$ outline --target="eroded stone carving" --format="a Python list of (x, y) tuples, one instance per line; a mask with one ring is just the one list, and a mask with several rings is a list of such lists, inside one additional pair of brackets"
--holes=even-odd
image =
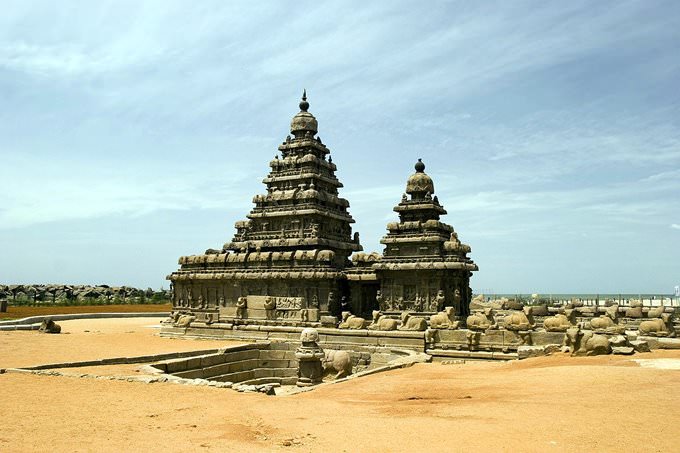
[(354, 329), (352, 330), (364, 329), (366, 326), (366, 319), (352, 315), (350, 311), (342, 311), (342, 320), (338, 326), (339, 329)]
[(575, 309), (564, 309), (563, 313), (560, 313), (552, 317), (546, 318), (543, 323), (546, 331), (551, 332), (565, 332), (569, 328), (575, 326), (576, 322), (576, 313)]
[(584, 355), (588, 356), (606, 354), (611, 353), (611, 347), (608, 338), (604, 335), (596, 334), (591, 330), (582, 330), (578, 327), (571, 327), (566, 332), (564, 337), (563, 346), (570, 352), (572, 356), (577, 355)]
[(660, 318), (642, 321), (639, 326), (639, 333), (642, 335), (665, 337), (675, 337), (675, 333), (672, 322), (672, 315), (669, 313), (663, 313)]
[(186, 314), (184, 315), (180, 315), (175, 324), (176, 327), (185, 328), (190, 327), (191, 323), (195, 321), (196, 317), (192, 315)]
[(397, 329), (407, 331), (425, 331), (427, 328), (427, 323), (424, 318), (412, 316), (410, 312), (403, 312), (401, 315), (401, 326)]
[(325, 357), (325, 353), (318, 345), (319, 335), (317, 330), (313, 328), (305, 328), (301, 333), (300, 340), (302, 345), (296, 350), (295, 355), (298, 361), (298, 375), (297, 386), (309, 386), (317, 384), (321, 382), (323, 375), (323, 367), (322, 362)]
[(325, 355), (322, 364), (324, 374), (335, 373), (334, 379), (339, 379), (352, 374), (352, 363), (350, 354), (346, 351), (340, 350), (330, 350), (328, 349), (323, 351)]
[(397, 330), (399, 322), (395, 319), (390, 318), (384, 315), (382, 315), (380, 311), (376, 310), (372, 312), (373, 321), (367, 328), (371, 330), (390, 331)]
[(455, 311), (454, 307), (445, 307), (443, 311), (434, 315), (430, 316), (430, 327), (434, 329), (458, 329), (460, 322), (455, 319)]
[(245, 318), (247, 307), (247, 297), (243, 296), (242, 296), (237, 299), (236, 306), (236, 317), (241, 319)]
[(662, 304), (658, 307), (650, 308), (648, 312), (647, 313), (647, 317), (650, 318), (660, 318), (661, 316), (665, 311), (665, 308)]
[(482, 313), (474, 313), (467, 317), (466, 321), (466, 325), (468, 329), (476, 331), (483, 331), (497, 327), (493, 314), (492, 308), (485, 308)]
[(508, 330), (519, 331), (525, 331), (533, 329), (535, 326), (535, 322), (532, 315), (533, 307), (527, 306), (520, 310), (513, 311), (504, 318), (504, 328)]
[(618, 304), (615, 304), (605, 309), (605, 315), (601, 315), (590, 320), (590, 326), (593, 330), (607, 333), (616, 334), (621, 333), (625, 330), (625, 326), (619, 326), (618, 323), (619, 308)]

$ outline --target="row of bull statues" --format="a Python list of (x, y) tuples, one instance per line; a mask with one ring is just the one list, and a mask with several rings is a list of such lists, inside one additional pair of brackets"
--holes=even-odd
[(542, 326), (534, 319), (534, 307), (526, 306), (516, 310), (507, 310), (500, 320), (493, 308), (488, 307), (470, 314), (464, 321), (457, 319), (453, 307), (446, 307), (442, 311), (427, 318), (416, 316), (409, 312), (402, 312), (400, 319), (391, 318), (379, 311), (373, 311), (372, 321), (353, 315), (347, 311), (342, 313), (342, 319), (337, 327), (341, 329), (362, 329), (386, 331), (400, 330), (405, 331), (424, 331), (429, 328), (434, 329), (454, 329), (465, 328), (476, 331), (503, 329), (514, 331), (529, 331), (542, 329), (548, 332), (566, 332), (569, 328), (577, 327), (607, 334), (619, 334), (636, 327), (641, 335), (675, 337), (675, 332), (672, 322), (672, 313), (666, 313), (664, 307), (651, 308), (646, 314), (648, 319), (642, 320), (637, 326), (621, 321), (627, 317), (627, 310), (622, 311), (616, 304), (605, 308), (604, 314), (579, 322), (577, 316), (583, 315), (578, 308), (561, 308), (558, 313), (551, 316), (543, 317)]

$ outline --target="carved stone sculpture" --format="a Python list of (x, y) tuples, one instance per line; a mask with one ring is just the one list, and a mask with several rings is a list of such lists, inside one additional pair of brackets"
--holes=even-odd
[(236, 314), (237, 318), (243, 319), (245, 317), (247, 306), (247, 297), (243, 296), (242, 296), (237, 299), (236, 306)]
[(493, 312), (492, 308), (487, 308), (481, 313), (474, 313), (467, 317), (466, 322), (467, 328), (471, 330), (478, 331), (484, 331), (490, 329), (495, 328), (497, 325), (494, 319)]
[(191, 323), (195, 321), (196, 317), (192, 315), (180, 315), (175, 324), (176, 327), (185, 328), (190, 327)]
[(264, 306), (266, 319), (270, 320), (276, 318), (276, 299), (273, 298), (269, 296), (265, 299), (263, 306)]
[(312, 328), (305, 328), (301, 333), (300, 340), (302, 345), (296, 350), (295, 355), (298, 361), (298, 375), (297, 386), (309, 386), (317, 384), (321, 382), (323, 375), (323, 367), (322, 362), (325, 357), (325, 353), (318, 345), (319, 335), (317, 330)]
[(607, 354), (611, 353), (611, 347), (608, 338), (604, 335), (595, 334), (592, 330), (582, 330), (578, 327), (572, 327), (566, 331), (563, 344), (568, 349), (572, 356), (584, 355), (589, 356)]
[(603, 331), (607, 333), (613, 333), (611, 334), (621, 333), (625, 330), (625, 326), (619, 326), (618, 323), (619, 306), (616, 304), (605, 309), (605, 315), (601, 315), (590, 320), (590, 327), (594, 330), (599, 331)]
[(629, 301), (630, 303), (630, 307), (626, 309), (625, 316), (632, 318), (642, 318), (643, 314), (643, 305), (642, 300), (638, 299), (633, 299)]
[(381, 315), (381, 311), (374, 310), (372, 313), (373, 320), (371, 324), (367, 327), (369, 330), (390, 331), (397, 330), (398, 326), (398, 320), (390, 318), (384, 315)]
[(675, 337), (675, 333), (672, 322), (672, 315), (669, 313), (663, 313), (660, 318), (642, 321), (639, 326), (639, 331), (640, 335), (647, 335), (661, 337)]
[(565, 309), (563, 313), (560, 313), (556, 315), (545, 319), (543, 324), (546, 331), (551, 332), (565, 332), (569, 328), (575, 326), (576, 322), (576, 313), (575, 309)]
[(434, 315), (430, 316), (430, 327), (434, 329), (457, 329), (459, 326), (459, 321), (455, 320), (455, 311), (454, 307), (445, 307), (443, 311)]
[(508, 330), (519, 331), (525, 331), (533, 329), (535, 326), (535, 322), (532, 315), (533, 308), (531, 306), (527, 306), (520, 310), (514, 311), (504, 318), (504, 328)]
[(339, 379), (352, 374), (352, 364), (350, 355), (347, 351), (339, 350), (324, 350), (325, 355), (322, 364), (324, 374), (336, 373), (334, 379)]
[(401, 315), (401, 326), (397, 329), (404, 331), (425, 331), (427, 328), (427, 322), (424, 318), (412, 316), (409, 312), (403, 312)]
[(57, 334), (61, 332), (61, 326), (53, 321), (50, 317), (43, 320), (39, 329), (39, 332), (44, 333)]
[(647, 317), (650, 318), (660, 318), (661, 316), (665, 311), (665, 308), (662, 304), (658, 307), (650, 308), (648, 312), (647, 313)]
[(367, 323), (365, 319), (363, 318), (352, 315), (349, 311), (342, 311), (342, 320), (338, 326), (339, 329), (351, 329), (355, 330), (364, 329)]

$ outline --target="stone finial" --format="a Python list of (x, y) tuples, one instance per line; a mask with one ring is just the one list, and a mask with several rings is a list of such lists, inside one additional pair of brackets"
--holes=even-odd
[(423, 173), (425, 169), (425, 164), (423, 163), (421, 158), (418, 158), (418, 162), (414, 165), (416, 172), (421, 173)]
[(303, 92), (302, 99), (299, 105), (300, 109), (305, 112), (307, 111), (309, 107), (309, 103), (307, 102), (306, 89), (304, 89)]

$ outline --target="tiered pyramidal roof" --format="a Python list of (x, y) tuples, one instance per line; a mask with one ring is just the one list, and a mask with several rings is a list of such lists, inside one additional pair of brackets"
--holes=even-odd
[(303, 250), (329, 250), (333, 252), (333, 266), (342, 268), (349, 263), (348, 258), (352, 252), (362, 250), (356, 233), (353, 237), (351, 226), (354, 221), (348, 212), (349, 202), (339, 196), (338, 189), (344, 187), (334, 174), (337, 169), (330, 156), (330, 151), (317, 135), (318, 123), (310, 111), (305, 91), (299, 106), (301, 111), (291, 120), (291, 133), (278, 148), (281, 154), (270, 162), (271, 171), (263, 181), (268, 189), (266, 194), (257, 195), (253, 198), (254, 208), (247, 216), (247, 220), (236, 222), (237, 231), (232, 241), (224, 245), (223, 252), (289, 252)]
[(440, 216), (447, 213), (434, 194), (434, 182), (424, 171), (426, 167), (420, 158), (414, 167), (416, 171), (407, 181), (406, 191), (401, 201), (393, 210), (399, 214), (400, 221), (387, 224), (388, 233), (380, 242), (386, 246), (382, 260), (373, 266), (376, 269), (406, 270), (411, 269), (451, 269), (475, 271), (477, 267), (467, 255), (470, 251), (470, 247), (460, 242), (452, 226), (440, 221)]

